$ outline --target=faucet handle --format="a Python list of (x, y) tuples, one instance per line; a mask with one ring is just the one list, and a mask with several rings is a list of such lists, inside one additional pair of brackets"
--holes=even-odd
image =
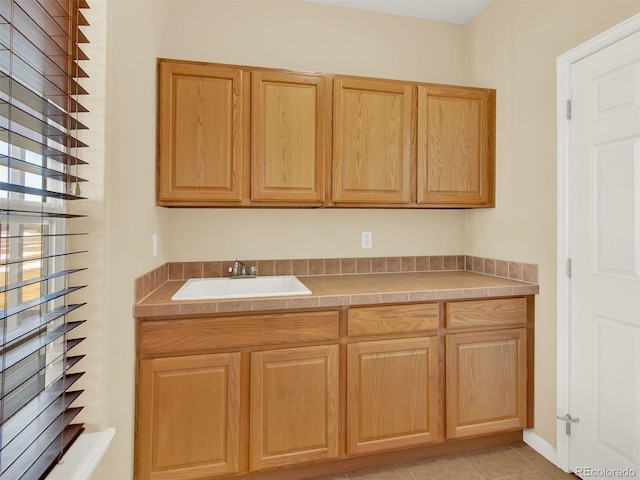
[(249, 275), (253, 276), (257, 276), (258, 274), (258, 267), (256, 266), (250, 266), (249, 269)]

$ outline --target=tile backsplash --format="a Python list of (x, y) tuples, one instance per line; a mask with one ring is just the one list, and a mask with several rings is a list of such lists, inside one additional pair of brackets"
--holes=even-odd
[[(325, 275), (444, 271), (469, 271), (533, 283), (538, 283), (538, 265), (480, 257), (459, 255), (439, 256), (377, 257), (355, 258), (262, 260), (244, 260), (247, 267), (257, 265), (259, 276), (287, 275), (308, 276)], [(193, 262), (169, 262), (135, 279), (134, 284), (135, 303), (140, 301), (168, 280), (185, 280), (191, 278), (203, 278), (227, 276), (228, 269), (235, 261)]]

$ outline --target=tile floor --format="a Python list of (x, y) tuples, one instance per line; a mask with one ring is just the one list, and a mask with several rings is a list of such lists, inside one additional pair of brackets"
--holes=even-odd
[(548, 461), (529, 446), (523, 443), (513, 444), (445, 456), (428, 458), (376, 468), (322, 477), (314, 480), (472, 480), (572, 480), (578, 480), (575, 476), (564, 472)]

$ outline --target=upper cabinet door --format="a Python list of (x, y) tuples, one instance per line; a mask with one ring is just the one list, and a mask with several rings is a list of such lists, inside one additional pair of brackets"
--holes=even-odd
[(159, 97), (157, 197), (159, 205), (204, 205), (217, 202), (239, 202), (243, 199), (244, 165), (248, 158), (249, 136), (247, 88), (242, 69), (185, 62), (159, 61)]
[(495, 162), (495, 90), (436, 85), (419, 85), (418, 93), (418, 203), (457, 207), (494, 206)]
[(412, 150), (414, 134), (414, 86), (401, 82), (345, 77), (336, 77), (334, 81), (333, 158), (333, 183), (332, 200), (337, 203), (372, 204), (406, 204), (412, 201), (412, 175), (415, 155)]
[(325, 200), (326, 165), (327, 99), (324, 76), (272, 71), (252, 71), (252, 130), (251, 201), (283, 202), (321, 205)]

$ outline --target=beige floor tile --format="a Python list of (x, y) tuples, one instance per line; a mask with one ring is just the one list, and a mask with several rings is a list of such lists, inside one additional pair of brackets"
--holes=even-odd
[(539, 469), (517, 452), (510, 446), (502, 446), (470, 452), (463, 456), (485, 480), (494, 480), (506, 477), (524, 474), (538, 471)]
[(541, 471), (534, 472), (523, 474), (512, 476), (503, 477), (498, 480), (550, 480), (550, 477), (545, 473)]
[(512, 444), (515, 451), (521, 455), (535, 466), (541, 471), (545, 473), (551, 480), (567, 480), (576, 479), (578, 478), (574, 475), (563, 471), (550, 462), (545, 458), (529, 446), (523, 443)]
[(510, 446), (502, 446), (445, 456), (428, 458), (359, 471), (318, 478), (313, 480), (475, 480), (579, 480), (574, 475), (563, 472), (526, 444), (518, 443)]
[(417, 480), (482, 480), (481, 475), (462, 456), (456, 455), (421, 459), (407, 464), (410, 470)]
[(554, 465), (549, 463), (549, 464), (545, 466), (541, 466), (540, 470), (548, 476), (550, 480), (578, 480), (578, 477), (570, 473), (567, 473), (558, 468)]
[(369, 480), (416, 480), (406, 464), (402, 463), (377, 468), (352, 472), (348, 472), (348, 480), (360, 480), (364, 479)]

